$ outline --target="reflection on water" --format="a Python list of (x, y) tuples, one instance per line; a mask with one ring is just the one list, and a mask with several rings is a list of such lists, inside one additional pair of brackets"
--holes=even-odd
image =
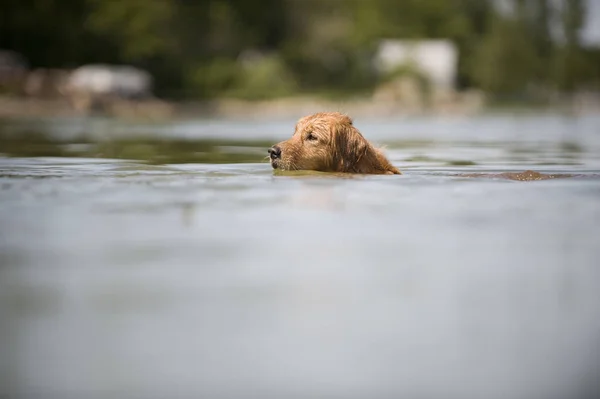
[(29, 131), (10, 133), (0, 131), (0, 140), (4, 154), (14, 157), (68, 157), (124, 159), (139, 160), (152, 164), (195, 163), (234, 163), (257, 162), (264, 158), (265, 151), (271, 144), (265, 141), (253, 141), (202, 139), (198, 140), (171, 138), (141, 137), (134, 138), (126, 137), (113, 138), (102, 140), (93, 140), (85, 135), (71, 139), (67, 142), (46, 133)]
[[(597, 398), (600, 351), (600, 230), (600, 136), (598, 118), (562, 119), (550, 116), (519, 119), (495, 117), (455, 120), (355, 121), (366, 137), (386, 146), (390, 159), (405, 173), (400, 176), (338, 176), (314, 172), (274, 173), (263, 159), (267, 146), (291, 134), (293, 123), (208, 121), (155, 127), (116, 126), (106, 132), (98, 127), (85, 132), (67, 123), (49, 126), (8, 124), (0, 132), (0, 248), (0, 395), (13, 398), (188, 397), (286, 397), (557, 398)], [(493, 178), (463, 178), (456, 174), (509, 173), (526, 170), (576, 177), (525, 182)]]
[[(152, 164), (207, 163), (215, 164), (234, 163), (251, 163), (264, 161), (267, 148), (292, 134), (295, 121), (212, 121), (180, 122), (168, 125), (140, 125), (92, 119), (81, 121), (0, 121), (0, 152), (11, 157), (70, 157), (137, 160)], [(510, 165), (561, 166), (576, 166), (599, 167), (600, 139), (600, 118), (596, 116), (569, 118), (548, 115), (528, 117), (510, 117), (492, 116), (462, 119), (458, 118), (439, 119), (413, 118), (394, 120), (378, 120), (354, 121), (367, 138), (385, 146), (387, 152), (401, 167), (444, 166)]]

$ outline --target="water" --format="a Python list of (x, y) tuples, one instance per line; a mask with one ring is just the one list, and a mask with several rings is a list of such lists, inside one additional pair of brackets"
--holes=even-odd
[[(172, 125), (150, 126), (95, 120), (5, 123), (0, 133), (0, 246), (0, 396), (15, 398), (160, 398), (164, 397), (261, 398), (594, 398), (600, 391), (600, 227), (600, 116), (564, 117), (555, 115), (487, 116), (467, 118), (419, 118), (354, 121), (368, 139), (387, 146), (386, 153), (404, 175), (343, 178), (320, 173), (274, 174), (264, 159), (267, 146), (292, 134), (294, 120), (184, 121)], [(466, 178), (457, 174), (520, 171), (529, 169), (575, 177), (522, 183), (500, 178)]]

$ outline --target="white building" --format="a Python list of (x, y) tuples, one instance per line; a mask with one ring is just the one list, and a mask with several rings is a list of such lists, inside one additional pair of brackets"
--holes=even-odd
[(454, 88), (457, 71), (458, 57), (458, 50), (452, 41), (448, 40), (397, 40), (387, 39), (380, 42), (375, 58), (375, 64), (380, 73), (387, 73), (402, 65), (411, 65), (419, 69), (424, 75), (428, 77), (434, 88), (444, 90), (450, 90)]

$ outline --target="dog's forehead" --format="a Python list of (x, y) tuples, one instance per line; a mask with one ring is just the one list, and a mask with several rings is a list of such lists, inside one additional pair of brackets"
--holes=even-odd
[(327, 127), (337, 123), (345, 123), (351, 125), (353, 123), (350, 117), (346, 115), (336, 112), (327, 112), (325, 113), (318, 113), (306, 116), (299, 119), (296, 125), (296, 130), (299, 131), (310, 129), (328, 128)]
[(312, 115), (309, 115), (299, 119), (296, 125), (296, 129), (303, 129), (307, 127), (310, 123), (312, 118)]

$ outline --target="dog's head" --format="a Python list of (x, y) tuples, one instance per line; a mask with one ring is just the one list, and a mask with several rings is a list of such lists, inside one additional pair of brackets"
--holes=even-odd
[(379, 151), (372, 146), (353, 125), (352, 120), (346, 115), (335, 112), (329, 113), (319, 113), (303, 117), (297, 122), (293, 136), (288, 140), (278, 143), (269, 149), (272, 168), (283, 170), (311, 170), (332, 172), (379, 174), (401, 174)]

